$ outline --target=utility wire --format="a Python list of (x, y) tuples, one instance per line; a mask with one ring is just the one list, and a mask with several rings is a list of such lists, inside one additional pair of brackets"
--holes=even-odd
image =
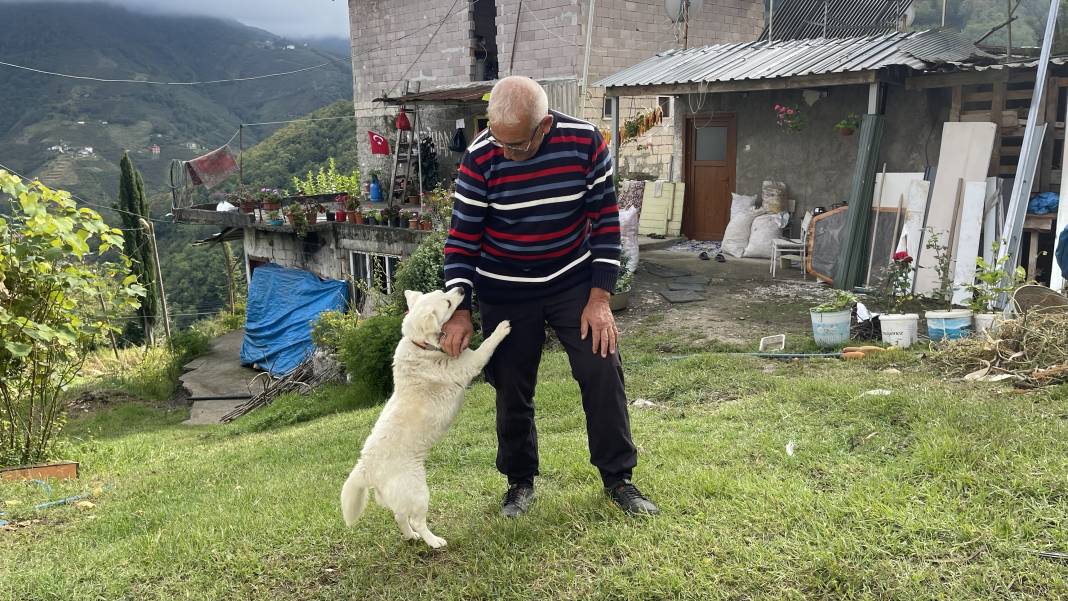
[[(109, 206), (88, 201), (69, 191), (67, 191), (71, 196), (85, 205), (101, 208), (141, 218), (142, 216), (138, 214), (123, 210), (113, 206)], [(36, 180), (27, 177), (0, 162), (0, 168), (12, 173), (26, 182), (31, 183)], [(155, 218), (148, 218), (154, 222), (168, 224), (172, 222)]]
[(431, 35), (427, 42), (419, 53), (385, 95), (388, 97), (404, 79), (411, 70), (424, 54), (436, 36), (440, 31), (446, 21), (455, 14), (454, 9), (460, 0), (455, 0), (447, 13), (438, 23), (437, 27)]
[(201, 81), (179, 82), (170, 82), (146, 80), (124, 79), (113, 79), (76, 75), (38, 69), (22, 65), (0, 61), (0, 65), (36, 73), (72, 79), (109, 83), (132, 83), (154, 85), (189, 86), (237, 82), (264, 79), (300, 73), (320, 68), (329, 65), (329, 62), (284, 72), (237, 78)]

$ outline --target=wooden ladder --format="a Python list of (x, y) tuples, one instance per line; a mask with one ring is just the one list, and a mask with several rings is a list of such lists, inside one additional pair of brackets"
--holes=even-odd
[[(405, 192), (413, 173), (413, 161), (420, 161), (417, 134), (419, 130), (418, 111), (408, 112), (411, 127), (408, 131), (397, 129), (393, 149), (393, 162), (387, 201), (391, 204), (398, 198), (403, 205)], [(404, 94), (419, 92), (420, 82), (406, 82), (404, 88)], [(415, 168), (417, 173), (421, 175), (419, 163)], [(421, 176), (418, 187), (421, 193)], [(400, 110), (407, 110), (402, 104)]]

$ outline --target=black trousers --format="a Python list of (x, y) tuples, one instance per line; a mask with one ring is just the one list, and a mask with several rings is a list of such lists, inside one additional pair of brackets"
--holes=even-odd
[(592, 352), (592, 338), (580, 338), (580, 318), (589, 296), (589, 287), (580, 286), (554, 296), (533, 301), (502, 304), (480, 303), (483, 331), (488, 336), (502, 320), (510, 320), (512, 332), (497, 349), (486, 369), (487, 380), (496, 389), (496, 423), (498, 440), (497, 467), (510, 483), (531, 482), (538, 473), (538, 455), (534, 396), (539, 365), (545, 338), (545, 323), (552, 327), (567, 352), (573, 376), (579, 384), (585, 415), (591, 462), (597, 468), (606, 487), (628, 478), (637, 462), (637, 450), (632, 442), (622, 368), (618, 352), (605, 358)]

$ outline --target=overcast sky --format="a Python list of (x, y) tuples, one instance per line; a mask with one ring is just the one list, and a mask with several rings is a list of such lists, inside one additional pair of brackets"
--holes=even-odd
[[(294, 37), (348, 37), (347, 0), (183, 0), (179, 3), (172, 0), (107, 0), (108, 3), (143, 11), (170, 14), (193, 14), (235, 19), (250, 26), (258, 27), (279, 35)], [(14, 0), (34, 3), (45, 0)], [(92, 2), (100, 0), (76, 0)]]

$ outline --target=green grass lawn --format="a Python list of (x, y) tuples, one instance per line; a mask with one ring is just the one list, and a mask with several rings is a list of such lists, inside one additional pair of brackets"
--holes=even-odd
[[(662, 507), (662, 516), (638, 519), (622, 516), (604, 496), (587, 455), (582, 410), (562, 352), (546, 354), (538, 394), (542, 473), (532, 514), (512, 522), (495, 515), (504, 482), (494, 469), (493, 392), (485, 383), (474, 386), (452, 431), (430, 456), (431, 528), (449, 542), (441, 552), (402, 540), (389, 513), (374, 504), (355, 529), (344, 528), (338, 508), (339, 489), (380, 409), (351, 387), (330, 388), (313, 397), (287, 398), (233, 425), (192, 429), (179, 425), (185, 414), (133, 403), (72, 421), (66, 434), (84, 468), (81, 482), (57, 486), (52, 498), (98, 488), (91, 508), (29, 509), (48, 496), (36, 485), (0, 483), (0, 509), (8, 520), (40, 519), (27, 527), (0, 533), (0, 599), (842, 599), (1048, 599), (1068, 597), (1068, 564), (1038, 557), (1038, 550), (1068, 551), (1068, 418), (1064, 389), (1022, 394), (1006, 388), (960, 384), (928, 373), (909, 356), (897, 355), (866, 362), (776, 363), (717, 353), (670, 359), (649, 345), (630, 346), (625, 356), (630, 397), (650, 399), (663, 407), (632, 411), (632, 427), (641, 453), (635, 481)], [(900, 376), (881, 372), (890, 363), (905, 371)], [(890, 390), (887, 396), (863, 394), (874, 389)]]

